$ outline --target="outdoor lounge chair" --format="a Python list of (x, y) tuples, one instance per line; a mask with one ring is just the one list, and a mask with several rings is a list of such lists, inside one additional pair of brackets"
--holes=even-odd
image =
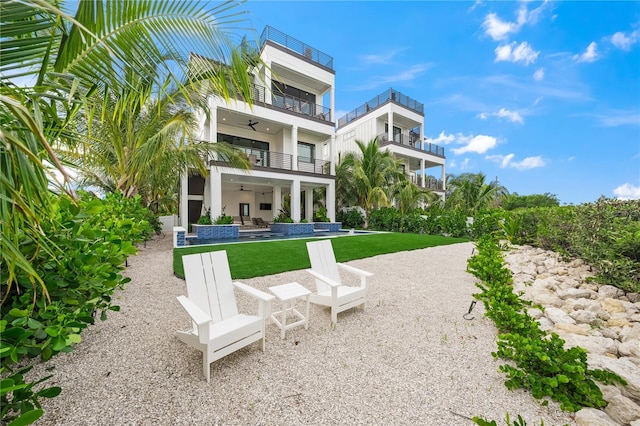
[[(306, 243), (311, 264), (311, 268), (306, 271), (315, 277), (317, 291), (309, 296), (310, 303), (331, 307), (331, 323), (337, 323), (337, 314), (353, 307), (361, 305), (366, 309), (366, 296), (367, 278), (373, 274), (348, 265), (336, 262), (330, 239)], [(342, 285), (338, 268), (351, 273), (359, 275), (361, 280), (359, 287), (348, 286)]]
[[(192, 319), (193, 329), (186, 331), (178, 331), (177, 336), (182, 342), (203, 352), (203, 373), (209, 383), (210, 380), (210, 363), (258, 340), (260, 349), (265, 350), (265, 321), (269, 317), (274, 296), (270, 295), (239, 282), (232, 282), (226, 251), (210, 252), (183, 256), (183, 260), (188, 296), (178, 296), (179, 301)], [(247, 315), (238, 313), (234, 290), (241, 290), (258, 300), (258, 315)]]

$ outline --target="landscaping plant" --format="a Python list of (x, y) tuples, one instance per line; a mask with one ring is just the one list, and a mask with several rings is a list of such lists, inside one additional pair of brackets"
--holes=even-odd
[(583, 407), (603, 408), (606, 404), (595, 381), (609, 384), (615, 381), (625, 383), (619, 376), (606, 371), (588, 369), (586, 351), (579, 347), (564, 349), (564, 341), (555, 333), (548, 335), (540, 329), (537, 321), (527, 313), (526, 309), (530, 303), (523, 300), (513, 292), (511, 272), (505, 267), (500, 245), (495, 237), (488, 235), (477, 240), (477, 253), (468, 260), (468, 270), (481, 281), (475, 285), (482, 291), (474, 296), (483, 302), (486, 309), (486, 315), (493, 320), (500, 333), (498, 337), (498, 350), (492, 356), (510, 361), (500, 366), (499, 370), (507, 375), (506, 385), (509, 389), (520, 388), (528, 388), (536, 399), (548, 397), (560, 403), (560, 409), (574, 412)]

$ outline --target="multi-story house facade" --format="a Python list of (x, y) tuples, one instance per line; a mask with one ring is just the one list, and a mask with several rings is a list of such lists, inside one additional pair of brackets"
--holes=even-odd
[(411, 181), (422, 188), (431, 190), (444, 199), (446, 174), (444, 148), (428, 142), (424, 135), (424, 105), (409, 97), (392, 89), (388, 89), (344, 116), (338, 119), (336, 134), (336, 152), (359, 152), (355, 140), (367, 143), (377, 136), (380, 149), (386, 149), (401, 161), (405, 172)]
[(206, 178), (196, 175), (181, 178), (180, 199), (180, 225), (186, 228), (208, 210), (213, 219), (224, 213), (231, 216), (258, 217), (270, 222), (279, 213), (286, 195), (290, 197), (290, 214), (294, 221), (313, 219), (313, 191), (317, 188), (325, 188), (327, 215), (331, 221), (335, 220), (335, 164), (331, 160), (335, 155), (335, 74), (332, 57), (271, 27), (266, 26), (256, 47), (262, 63), (250, 71), (254, 79), (252, 105), (241, 99), (233, 99), (229, 102), (212, 93), (208, 99), (209, 112), (201, 117), (201, 139), (212, 143), (227, 142), (246, 153), (252, 165), (250, 170), (237, 169), (213, 158), (208, 161), (209, 174)]

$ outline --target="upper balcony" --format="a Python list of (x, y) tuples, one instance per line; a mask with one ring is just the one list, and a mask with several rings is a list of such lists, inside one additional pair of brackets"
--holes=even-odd
[(407, 135), (403, 134), (395, 134), (390, 141), (386, 132), (377, 136), (379, 143), (381, 147), (390, 144), (405, 146), (422, 152), (426, 152), (443, 158), (445, 158), (444, 147), (425, 141), (421, 142), (418, 135), (411, 134)]
[(322, 66), (333, 70), (333, 58), (330, 56), (284, 33), (270, 26), (266, 26), (263, 31), (260, 37), (260, 45), (261, 49), (265, 45), (267, 41), (271, 41), (285, 47), (290, 50), (303, 56), (309, 60)]
[(253, 84), (253, 96), (252, 103), (267, 106), (308, 117), (325, 122), (331, 123), (331, 109), (320, 105), (311, 103), (305, 100), (289, 95), (281, 93), (271, 92), (271, 97), (270, 102), (267, 102), (267, 91), (265, 87), (257, 84)]
[(342, 117), (338, 121), (338, 127), (341, 127), (379, 107), (389, 102), (395, 103), (405, 107), (419, 114), (424, 115), (424, 105), (421, 103), (401, 93), (390, 88)]

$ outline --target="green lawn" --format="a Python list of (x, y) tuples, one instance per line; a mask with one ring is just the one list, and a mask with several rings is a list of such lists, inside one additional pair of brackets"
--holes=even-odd
[[(184, 278), (184, 272), (181, 259), (183, 255), (212, 251), (223, 250), (227, 251), (232, 277), (238, 279), (269, 275), (288, 271), (309, 268), (310, 264), (305, 243), (315, 239), (301, 239), (299, 240), (284, 240), (203, 246), (193, 246), (173, 249), (173, 266), (175, 274), (179, 277)], [(337, 262), (343, 262), (385, 254), (470, 241), (467, 239), (417, 234), (397, 233), (382, 233), (376, 234), (332, 238), (332, 242)]]

